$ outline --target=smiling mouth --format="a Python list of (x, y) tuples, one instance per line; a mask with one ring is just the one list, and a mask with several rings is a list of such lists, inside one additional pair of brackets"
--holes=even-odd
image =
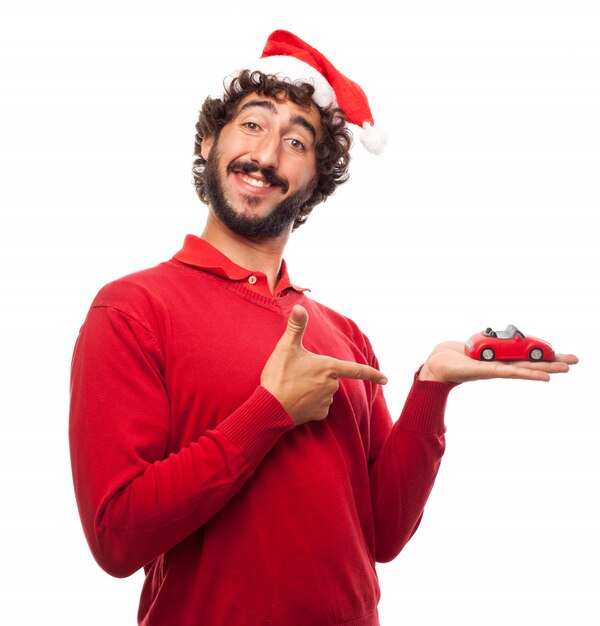
[(256, 164), (238, 161), (231, 164), (227, 169), (229, 173), (233, 173), (243, 182), (257, 189), (266, 189), (278, 187), (284, 195), (290, 189), (287, 180), (277, 174), (273, 170), (266, 168), (259, 168)]
[(242, 172), (236, 171), (236, 173), (240, 177), (242, 181), (254, 187), (261, 188), (268, 188), (272, 186), (272, 184), (266, 180), (252, 177)]

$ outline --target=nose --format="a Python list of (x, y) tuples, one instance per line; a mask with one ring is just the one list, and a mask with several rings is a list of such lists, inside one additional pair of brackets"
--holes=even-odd
[(269, 133), (255, 139), (250, 155), (251, 160), (257, 164), (261, 168), (274, 170), (278, 167), (280, 144), (279, 137), (274, 134)]

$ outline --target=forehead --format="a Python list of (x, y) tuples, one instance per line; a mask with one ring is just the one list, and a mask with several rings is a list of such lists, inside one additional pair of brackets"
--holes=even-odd
[(311, 102), (308, 106), (296, 104), (288, 98), (282, 99), (278, 99), (255, 93), (245, 95), (238, 104), (233, 117), (236, 117), (245, 111), (256, 110), (261, 111), (268, 115), (276, 116), (284, 121), (300, 122), (301, 126), (303, 120), (309, 123), (315, 130), (318, 135), (321, 127), (321, 115), (316, 105)]

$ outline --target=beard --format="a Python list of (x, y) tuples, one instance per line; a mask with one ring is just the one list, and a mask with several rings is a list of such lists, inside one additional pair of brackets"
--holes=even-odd
[[(207, 159), (204, 171), (204, 190), (210, 206), (219, 220), (233, 232), (248, 239), (258, 240), (278, 237), (290, 229), (292, 225), (301, 214), (306, 203), (311, 197), (314, 187), (312, 182), (302, 187), (273, 207), (267, 215), (261, 216), (250, 216), (236, 211), (228, 202), (223, 191), (223, 182), (218, 168), (219, 154), (216, 140)], [(288, 182), (279, 177), (271, 170), (259, 168), (256, 164), (245, 162), (236, 162), (229, 165), (227, 169), (229, 175), (233, 169), (241, 170), (247, 173), (258, 172), (269, 182), (277, 185), (285, 192), (288, 187)], [(249, 195), (244, 198), (249, 207), (259, 203), (260, 199), (254, 196)]]

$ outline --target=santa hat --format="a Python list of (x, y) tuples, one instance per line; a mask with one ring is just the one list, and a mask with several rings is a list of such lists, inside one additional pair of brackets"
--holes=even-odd
[(312, 97), (315, 103), (322, 107), (334, 106), (342, 109), (351, 123), (359, 126), (363, 129), (360, 136), (361, 141), (367, 150), (375, 154), (381, 154), (387, 139), (382, 132), (374, 127), (374, 122), (367, 98), (361, 87), (336, 69), (325, 56), (292, 33), (282, 30), (276, 30), (269, 36), (261, 57), (244, 68), (253, 71), (258, 71), (289, 79), (295, 82), (306, 82), (314, 86), (315, 91)]

